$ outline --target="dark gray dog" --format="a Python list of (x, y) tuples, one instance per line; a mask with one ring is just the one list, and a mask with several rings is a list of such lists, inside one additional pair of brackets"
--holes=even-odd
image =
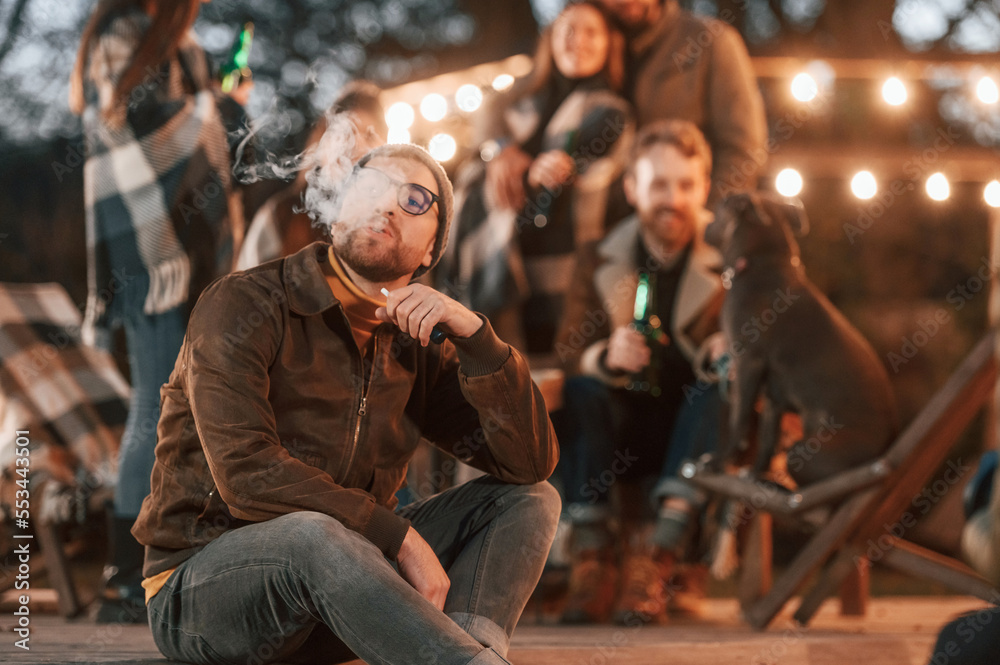
[(729, 460), (735, 453), (734, 447), (745, 449), (758, 396), (763, 393), (767, 400), (761, 418), (755, 473), (766, 471), (778, 443), (781, 414), (791, 411), (801, 415), (804, 436), (788, 452), (788, 473), (800, 487), (872, 460), (888, 447), (898, 430), (893, 396), (885, 369), (871, 345), (805, 276), (792, 230), (802, 231), (807, 223), (803, 208), (753, 194), (739, 194), (728, 198), (719, 205), (715, 220), (706, 228), (706, 241), (721, 250), (726, 268), (722, 280), (729, 291), (722, 308), (722, 325), (733, 361), (734, 377), (730, 397), (729, 450), (722, 452), (718, 464)]

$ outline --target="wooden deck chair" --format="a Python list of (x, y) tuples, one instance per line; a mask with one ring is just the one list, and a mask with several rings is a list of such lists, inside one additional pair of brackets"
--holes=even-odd
[[(946, 460), (955, 443), (978, 409), (989, 400), (997, 377), (996, 330), (990, 330), (884, 454), (875, 461), (837, 475), (796, 492), (785, 492), (753, 479), (709, 472), (695, 463), (685, 464), (681, 474), (711, 493), (744, 502), (755, 514), (748, 545), (759, 548), (744, 557), (740, 594), (745, 619), (755, 630), (763, 630), (815, 572), (819, 576), (804, 596), (793, 618), (805, 626), (825, 599), (855, 573), (867, 584), (868, 557), (920, 578), (939, 582), (961, 593), (996, 602), (1000, 595), (986, 580), (959, 561), (908, 542), (903, 536), (914, 521), (913, 501)], [(817, 529), (789, 566), (770, 586), (770, 517), (790, 518)], [(854, 613), (864, 613), (864, 596), (855, 598)]]
[[(57, 593), (59, 611), (63, 616), (72, 617), (81, 611), (59, 536), (61, 526), (94, 518), (113, 491), (119, 444), (127, 414), (130, 389), (108, 352), (83, 345), (79, 337), (81, 314), (60, 284), (4, 284), (0, 284), (0, 425), (0, 518), (19, 544), (29, 542), (32, 552), (39, 544), (50, 580)], [(29, 431), (30, 451), (28, 467), (17, 461), (15, 432)], [(17, 491), (27, 489), (29, 498), (28, 520), (19, 521), (20, 514), (14, 510)]]

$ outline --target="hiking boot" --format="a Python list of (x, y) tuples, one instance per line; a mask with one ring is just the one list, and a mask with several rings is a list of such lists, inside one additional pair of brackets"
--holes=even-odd
[(114, 516), (108, 505), (108, 533), (110, 549), (110, 560), (104, 567), (101, 593), (97, 601), (97, 609), (93, 619), (99, 624), (122, 623), (129, 624), (148, 623), (145, 601), (145, 591), (141, 585), (143, 578), (142, 574), (144, 547), (135, 540), (130, 531), (135, 518), (125, 518)]
[(579, 553), (571, 566), (566, 606), (561, 617), (561, 624), (584, 624), (603, 623), (608, 619), (615, 597), (617, 578), (617, 571), (610, 552), (592, 550)]
[(629, 626), (640, 624), (666, 622), (666, 611), (669, 593), (667, 583), (672, 569), (673, 557), (665, 554), (633, 553), (628, 556), (623, 567), (621, 591), (613, 613), (613, 619), (616, 624)]
[(668, 604), (668, 611), (671, 616), (676, 616), (692, 618), (704, 618), (707, 610), (706, 594), (708, 570), (704, 564), (683, 564), (678, 566), (676, 571), (670, 581), (672, 592), (669, 597)]

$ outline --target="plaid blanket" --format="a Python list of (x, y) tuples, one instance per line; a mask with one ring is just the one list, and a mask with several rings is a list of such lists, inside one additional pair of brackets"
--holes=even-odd
[(79, 311), (59, 284), (0, 284), (0, 504), (9, 509), (14, 494), (15, 442), (17, 430), (28, 430), (33, 444), (30, 467), (33, 478), (51, 478), (63, 486), (83, 485), (88, 494), (96, 489), (113, 487), (120, 439), (126, 418), (130, 389), (108, 352), (81, 344), (79, 334), (81, 321)]
[(234, 233), (242, 229), (236, 198), (231, 197), (227, 138), (209, 81), (204, 52), (189, 35), (175, 57), (157, 69), (150, 68), (144, 81), (131, 91), (127, 103), (110, 123), (102, 117), (102, 111), (113, 107), (114, 88), (129, 64), (151, 21), (143, 11), (131, 10), (110, 19), (95, 38), (88, 59), (84, 129), (88, 151), (84, 169), (88, 262), (88, 298), (83, 337), (92, 344), (97, 334), (115, 325), (127, 311), (157, 314), (194, 301), (208, 283), (232, 267)]

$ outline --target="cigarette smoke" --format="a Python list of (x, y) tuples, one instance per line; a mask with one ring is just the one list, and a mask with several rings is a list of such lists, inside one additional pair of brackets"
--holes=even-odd
[(307, 185), (303, 197), (304, 210), (316, 224), (329, 228), (336, 221), (340, 208), (340, 199), (347, 177), (351, 174), (354, 162), (362, 156), (355, 153), (358, 143), (358, 129), (346, 113), (333, 114), (328, 113), (326, 119), (327, 126), (322, 136), (305, 159), (306, 163), (305, 178)]
[[(351, 173), (354, 163), (361, 155), (355, 154), (359, 145), (365, 145), (348, 113), (334, 113), (328, 110), (310, 137), (310, 144), (299, 154), (279, 156), (266, 150), (253, 140), (267, 124), (269, 113), (256, 121), (251, 120), (239, 134), (239, 142), (234, 152), (233, 176), (244, 185), (267, 179), (297, 180), (292, 186), (303, 189), (302, 206), (296, 206), (294, 212), (306, 212), (316, 226), (328, 227), (336, 220), (340, 206), (340, 197), (346, 178)], [(317, 140), (319, 125), (325, 125), (325, 130)]]

